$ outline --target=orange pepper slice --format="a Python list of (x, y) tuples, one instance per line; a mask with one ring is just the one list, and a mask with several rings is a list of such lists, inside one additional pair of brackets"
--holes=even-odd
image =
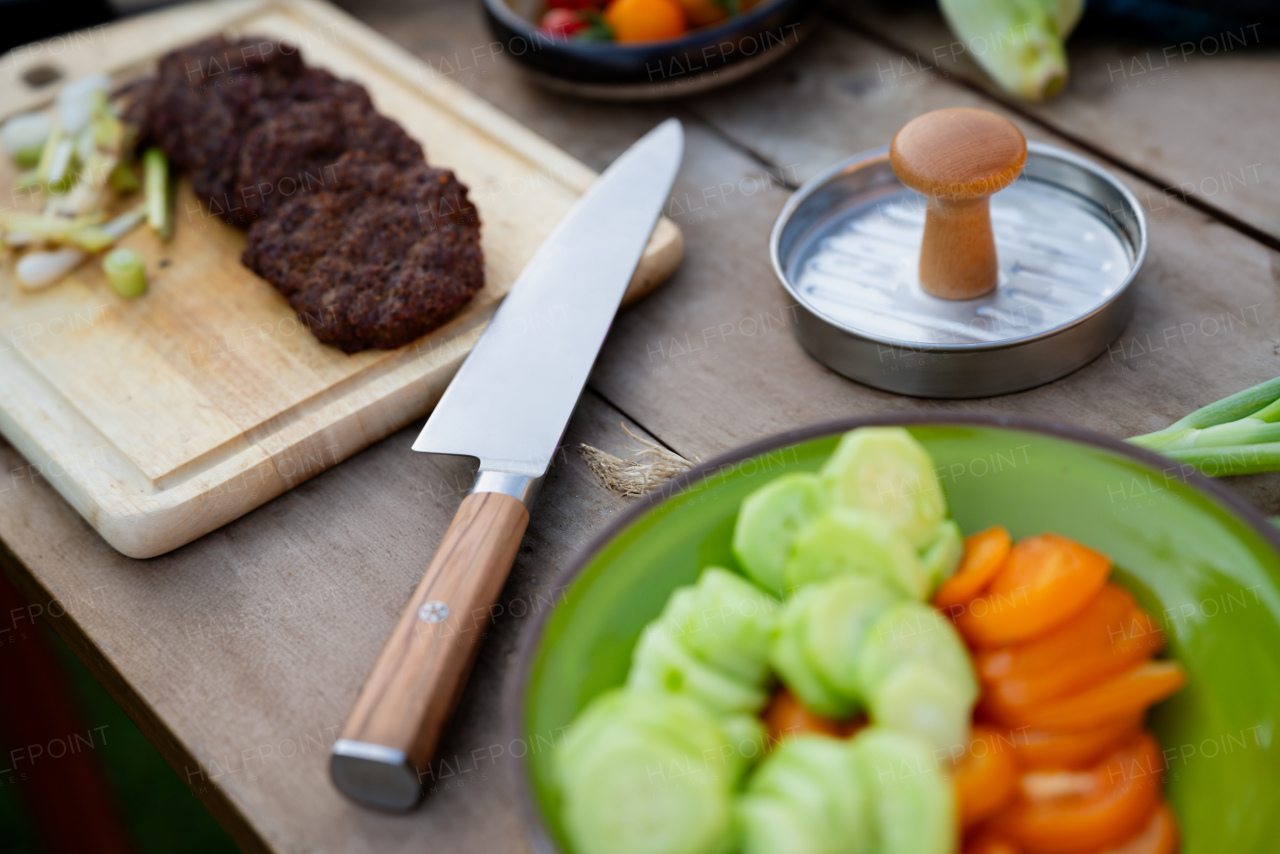
[(1186, 672), (1176, 661), (1159, 660), (1146, 662), (1107, 680), (1072, 694), (1037, 705), (1009, 707), (985, 697), (981, 705), (984, 714), (1003, 725), (1013, 728), (1025, 726), (1040, 729), (1073, 731), (1086, 730), (1140, 714), (1147, 708), (1173, 694), (1186, 683)]
[(1011, 800), (1015, 792), (1019, 772), (1009, 741), (993, 729), (979, 725), (973, 728), (969, 749), (954, 769), (954, 780), (961, 827), (969, 828), (994, 815)]
[(1025, 729), (1000, 735), (1004, 741), (1011, 744), (1017, 763), (1028, 770), (1081, 768), (1091, 765), (1121, 742), (1131, 736), (1141, 725), (1142, 715), (1134, 715), (1090, 729), (1073, 732), (1058, 732), (1045, 730)]
[(1175, 854), (1180, 843), (1176, 818), (1170, 806), (1166, 801), (1162, 801), (1145, 827), (1136, 835), (1121, 845), (1107, 848), (1097, 854)]
[(973, 599), (964, 612), (956, 618), (956, 626), (973, 646), (988, 648), (1023, 641), (1044, 634), (1078, 614), (1097, 594), (1106, 582), (1112, 564), (1106, 556), (1068, 538), (1050, 533), (1026, 538), (1013, 546), (1005, 564), (994, 577), (984, 594)]
[(1001, 569), (1010, 552), (1012, 543), (1010, 533), (1003, 526), (995, 526), (966, 537), (962, 557), (956, 572), (939, 587), (933, 598), (933, 605), (940, 610), (947, 611), (968, 602), (980, 593)]
[(993, 833), (984, 831), (972, 839), (964, 846), (963, 854), (1022, 854), (1022, 850), (1010, 840)]
[(1037, 854), (1078, 854), (1125, 842), (1146, 826), (1159, 805), (1162, 784), (1163, 758), (1159, 746), (1150, 734), (1141, 732), (1110, 754), (1097, 767), (1085, 772), (1062, 771), (1026, 773), (1020, 783), (1019, 800), (992, 820), (992, 829)]
[(1060, 660), (1052, 665), (1035, 669), (1019, 668), (1014, 674), (993, 681), (986, 687), (990, 701), (1008, 708), (1023, 707), (1046, 703), (1101, 682), (1121, 672), (1131, 669), (1150, 658), (1164, 646), (1163, 635), (1148, 613), (1135, 606), (1131, 614), (1111, 627), (1119, 636), (1116, 642), (1105, 646), (1089, 645), (1078, 647), (1075, 655)]
[(974, 655), (975, 670), (982, 681), (988, 685), (1002, 678), (1037, 673), (1067, 661), (1085, 649), (1109, 647), (1119, 634), (1123, 636), (1127, 618), (1136, 606), (1131, 593), (1114, 583), (1108, 583), (1080, 612), (1062, 625), (1040, 637), (1021, 643), (990, 650), (980, 651)]

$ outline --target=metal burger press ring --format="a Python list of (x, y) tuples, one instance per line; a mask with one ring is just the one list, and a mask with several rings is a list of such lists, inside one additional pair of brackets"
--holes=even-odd
[(981, 109), (959, 108), (929, 112), (904, 125), (888, 147), (853, 156), (809, 181), (792, 196), (775, 223), (771, 240), (772, 261), (779, 280), (799, 305), (796, 338), (815, 358), (857, 382), (902, 394), (938, 398), (974, 398), (1018, 391), (1058, 379), (1094, 359), (1121, 333), (1133, 310), (1132, 282), (1147, 253), (1147, 225), (1138, 201), (1116, 178), (1084, 159), (1052, 146), (1028, 142), (1010, 121)]

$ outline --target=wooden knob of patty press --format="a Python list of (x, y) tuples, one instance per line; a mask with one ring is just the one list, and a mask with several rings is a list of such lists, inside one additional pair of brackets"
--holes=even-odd
[(890, 147), (890, 164), (901, 182), (927, 197), (926, 220), (919, 265), (919, 279), (923, 289), (936, 297), (959, 300), (981, 296), (996, 287), (998, 271), (996, 249), (990, 221), (989, 195), (1009, 185), (1022, 171), (1027, 153), (1025, 137), (1012, 122), (991, 112), (970, 108), (952, 108), (928, 112), (908, 122), (897, 132)]

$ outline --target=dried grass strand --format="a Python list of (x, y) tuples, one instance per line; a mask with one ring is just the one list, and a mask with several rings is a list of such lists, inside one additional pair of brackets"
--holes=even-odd
[(630, 438), (640, 443), (641, 447), (631, 449), (630, 454), (638, 458), (634, 460), (620, 458), (584, 443), (579, 445), (579, 450), (589, 468), (606, 488), (621, 495), (638, 497), (659, 486), (680, 473), (691, 468), (694, 463), (657, 444), (632, 433), (623, 423), (622, 428)]

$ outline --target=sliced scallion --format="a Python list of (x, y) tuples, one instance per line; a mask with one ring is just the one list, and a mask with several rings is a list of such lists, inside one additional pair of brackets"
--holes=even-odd
[(148, 225), (163, 239), (168, 239), (172, 233), (172, 219), (168, 159), (158, 147), (147, 148), (143, 156), (145, 197)]
[(103, 260), (103, 270), (112, 289), (120, 296), (126, 298), (135, 298), (145, 293), (147, 288), (147, 280), (144, 260), (141, 254), (132, 248), (118, 247), (107, 253)]

